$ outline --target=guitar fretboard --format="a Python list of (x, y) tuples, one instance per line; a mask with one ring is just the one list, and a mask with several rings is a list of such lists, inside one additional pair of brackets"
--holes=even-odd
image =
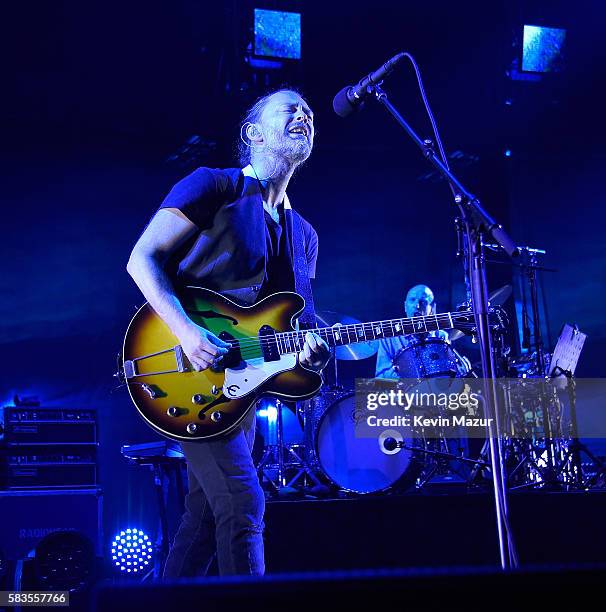
[(308, 331), (315, 333), (325, 340), (330, 347), (349, 345), (355, 343), (379, 340), (385, 338), (421, 333), (426, 333), (442, 329), (449, 329), (457, 326), (464, 327), (473, 322), (473, 313), (468, 311), (464, 312), (442, 313), (433, 315), (394, 319), (364, 323), (341, 325), (297, 331), (276, 333), (276, 340), (280, 354), (286, 354), (300, 351), (303, 347), (305, 336)]

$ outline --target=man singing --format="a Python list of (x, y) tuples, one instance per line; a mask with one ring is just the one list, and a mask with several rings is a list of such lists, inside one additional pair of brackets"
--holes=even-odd
[[(130, 256), (127, 269), (149, 303), (177, 337), (192, 367), (199, 371), (219, 362), (229, 345), (207, 330), (195, 324), (186, 314), (178, 298), (180, 286), (193, 285), (213, 289), (242, 304), (252, 304), (275, 291), (295, 290), (295, 270), (293, 266), (293, 244), (303, 244), (308, 278), (315, 277), (318, 242), (316, 231), (291, 208), (286, 190), (293, 173), (311, 154), (314, 137), (313, 114), (304, 99), (294, 90), (278, 90), (258, 100), (248, 112), (240, 130), (240, 168), (217, 169), (199, 168), (174, 186), (138, 240)], [(163, 576), (171, 578), (205, 574), (216, 551), (220, 575), (243, 574), (259, 575), (264, 573), (263, 532), (264, 498), (251, 455), (254, 433), (254, 409), (236, 430), (225, 437), (201, 442), (181, 443), (187, 462), (189, 487), (184, 514), (167, 559)], [(325, 366), (330, 356), (327, 344), (317, 334), (307, 333), (304, 348), (299, 355), (301, 365), (318, 370)]]

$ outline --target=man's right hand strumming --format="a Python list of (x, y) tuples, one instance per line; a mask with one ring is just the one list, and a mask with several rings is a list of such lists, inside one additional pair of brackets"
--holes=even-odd
[(184, 327), (177, 335), (181, 346), (186, 356), (195, 370), (200, 371), (204, 370), (212, 366), (215, 361), (227, 353), (231, 345), (217, 337), (216, 335), (192, 322), (191, 324)]

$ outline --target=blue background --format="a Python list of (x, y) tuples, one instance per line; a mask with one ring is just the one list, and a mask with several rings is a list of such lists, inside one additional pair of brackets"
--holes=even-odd
[[(120, 457), (120, 444), (157, 439), (139, 419), (124, 389), (117, 389), (112, 374), (127, 322), (143, 299), (124, 269), (132, 245), (172, 184), (196, 165), (233, 166), (238, 120), (248, 104), (265, 87), (287, 82), (302, 89), (315, 113), (318, 133), (313, 156), (288, 189), (292, 202), (316, 228), (321, 239), (315, 292), (318, 309), (338, 310), (364, 320), (401, 315), (406, 288), (423, 281), (432, 286), (441, 310), (451, 309), (464, 298), (461, 267), (455, 257), (454, 208), (445, 184), (426, 176), (431, 171), (408, 138), (379, 106), (370, 103), (364, 112), (345, 121), (332, 114), (333, 95), (404, 48), (419, 61), (447, 151), (462, 151), (464, 159), (452, 167), (519, 243), (547, 249), (545, 264), (559, 271), (542, 275), (547, 311), (545, 337), (553, 343), (563, 322), (577, 322), (589, 336), (578, 370), (579, 376), (603, 376), (606, 344), (603, 309), (606, 268), (602, 84), (606, 58), (600, 35), (605, 13), (599, 2), (460, 2), (402, 3), (378, 1), (355, 8), (351, 3), (260, 3), (263, 7), (302, 11), (303, 64), (261, 78), (237, 58), (244, 52), (252, 2), (201, 3), (183, 0), (122, 3), (111, 0), (97, 4), (62, 2), (10, 8), (3, 52), (13, 67), (4, 77), (6, 130), (1, 154), (3, 211), (0, 304), (2, 370), (0, 400), (8, 403), (15, 393), (38, 395), (44, 405), (93, 407), (98, 410), (101, 436), (100, 475), (105, 494), (105, 524), (107, 533), (133, 520), (153, 530), (156, 521), (150, 482)], [(523, 23), (568, 28), (566, 70), (539, 82), (513, 81), (506, 76), (520, 49)], [(385, 85), (391, 97), (422, 136), (431, 135), (412, 70), (405, 62)], [(194, 133), (217, 146), (183, 164), (165, 161)], [(489, 266), (491, 290), (513, 280), (509, 266)], [(370, 375), (375, 367), (369, 362), (343, 368), (347, 375)]]

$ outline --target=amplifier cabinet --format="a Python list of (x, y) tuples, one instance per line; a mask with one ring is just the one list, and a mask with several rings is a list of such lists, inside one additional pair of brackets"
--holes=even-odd
[(91, 489), (10, 491), (0, 491), (0, 547), (7, 560), (16, 560), (25, 558), (41, 539), (50, 533), (60, 530), (76, 530), (86, 536), (93, 542), (97, 556), (101, 556), (103, 547), (102, 530), (102, 491), (96, 487)]
[(96, 414), (94, 410), (86, 409), (75, 409), (5, 406), (0, 409), (0, 442), (4, 445), (20, 444), (77, 443), (97, 443)]

